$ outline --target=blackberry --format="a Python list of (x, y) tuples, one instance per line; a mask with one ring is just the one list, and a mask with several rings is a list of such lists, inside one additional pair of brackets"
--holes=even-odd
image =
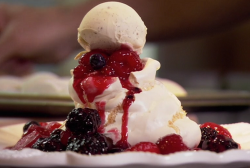
[(198, 146), (198, 148), (201, 148), (202, 146), (202, 144), (205, 140), (214, 139), (218, 133), (217, 132), (217, 131), (211, 128), (203, 127), (205, 128), (200, 128), (201, 132), (201, 136), (202, 134), (201, 139), (201, 140)]
[(202, 149), (205, 150), (213, 151), (218, 153), (221, 152), (231, 149), (238, 149), (238, 144), (232, 139), (226, 136), (222, 135), (219, 135), (219, 134), (214, 137), (216, 138), (205, 140), (204, 141), (202, 144)]
[(99, 114), (97, 110), (87, 108), (81, 109), (83, 108), (79, 108), (77, 109), (73, 109), (69, 114), (67, 117), (67, 121), (65, 125), (67, 129), (69, 129), (72, 133), (77, 135), (82, 134), (92, 134), (97, 132), (97, 130), (101, 124), (101, 120)]
[(51, 134), (50, 136), (54, 138), (59, 139), (61, 138), (61, 133), (64, 131), (61, 129), (55, 129)]
[(35, 125), (40, 126), (40, 124), (38, 122), (34, 121), (29, 121), (31, 122), (27, 122), (23, 127), (23, 132), (26, 132), (31, 125)]
[(97, 133), (91, 136), (85, 135), (81, 135), (77, 137), (72, 137), (70, 138), (67, 146), (66, 151), (72, 151), (83, 154), (90, 155), (103, 154), (108, 153), (108, 152), (110, 148), (111, 147), (108, 139), (104, 135)]
[(97, 70), (102, 68), (106, 65), (106, 61), (104, 57), (100, 54), (94, 54), (90, 56), (90, 64), (94, 70)]
[(66, 147), (66, 146), (61, 143), (60, 136), (57, 135), (59, 134), (54, 134), (49, 137), (45, 138), (41, 138), (36, 141), (33, 145), (32, 148), (37, 149), (43, 151), (49, 152), (50, 151), (65, 151)]

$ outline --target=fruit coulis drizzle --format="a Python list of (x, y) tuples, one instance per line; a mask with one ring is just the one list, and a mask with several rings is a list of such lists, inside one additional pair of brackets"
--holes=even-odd
[[(197, 148), (189, 149), (182, 140), (181, 136), (177, 134), (170, 134), (159, 138), (156, 143), (143, 141), (131, 146), (128, 142), (128, 127), (129, 108), (135, 99), (135, 94), (141, 93), (141, 89), (133, 86), (128, 80), (130, 72), (142, 70), (143, 66), (138, 55), (132, 51), (126, 49), (122, 49), (110, 55), (100, 50), (95, 50), (86, 54), (79, 60), (79, 64), (74, 70), (74, 81), (73, 86), (82, 102), (85, 104), (86, 108), (74, 108), (68, 115), (65, 124), (65, 130), (59, 129), (62, 125), (56, 122), (40, 123), (29, 122), (24, 125), (23, 130), (23, 134), (20, 140), (12, 147), (6, 148), (13, 150), (20, 150), (27, 147), (47, 152), (52, 151), (73, 151), (78, 153), (90, 155), (112, 153), (127, 151), (138, 151), (151, 152), (164, 155), (181, 151), (198, 150), (207, 150), (219, 153), (231, 149), (240, 149), (240, 145), (233, 140), (229, 131), (221, 126), (214, 123), (205, 123), (200, 125), (201, 135), (201, 140)], [(113, 145), (113, 140), (105, 136), (104, 132), (105, 112), (105, 102), (95, 102), (97, 110), (88, 108), (89, 102), (93, 102), (94, 98), (100, 94), (114, 82), (114, 77), (118, 77), (123, 87), (128, 90), (122, 104), (123, 111), (121, 131), (119, 134), (117, 127), (106, 132), (113, 132), (116, 138), (121, 137), (117, 143)], [(91, 88), (99, 87), (97, 89), (91, 90)], [(87, 93), (89, 97), (83, 97)], [(105, 82), (100, 81), (105, 80)]]
[[(133, 86), (129, 81), (129, 74), (134, 71), (139, 71), (143, 69), (143, 65), (139, 57), (135, 52), (123, 48), (110, 55), (101, 50), (94, 50), (82, 56), (79, 60), (79, 64), (74, 70), (74, 80), (73, 87), (86, 108), (75, 108), (68, 114), (65, 126), (65, 130), (60, 129), (61, 124), (56, 122), (44, 123), (39, 123), (29, 122), (24, 125), (22, 138), (14, 146), (7, 149), (20, 150), (27, 147), (41, 150), (42, 151), (73, 151), (78, 153), (90, 155), (98, 154), (113, 153), (125, 151), (138, 151), (151, 152), (164, 155), (181, 151), (196, 150), (207, 150), (219, 153), (231, 149), (240, 149), (240, 145), (233, 140), (229, 131), (221, 126), (214, 123), (205, 123), (200, 125), (201, 133), (201, 140), (197, 148), (189, 149), (182, 140), (181, 136), (177, 134), (170, 134), (159, 138), (156, 143), (148, 142), (140, 142), (131, 147), (128, 141), (128, 125), (129, 109), (135, 98), (135, 94), (141, 93), (141, 89)], [(122, 87), (128, 90), (122, 104), (123, 111), (121, 131), (119, 134), (117, 127), (106, 132), (113, 132), (116, 138), (121, 137), (117, 143), (113, 145), (113, 140), (104, 135), (105, 111), (105, 107), (106, 103), (103, 101), (95, 103), (97, 110), (89, 108), (89, 103), (93, 102), (96, 96), (101, 94), (115, 81), (113, 77), (118, 77), (121, 83)]]
[[(129, 108), (134, 101), (134, 94), (137, 94), (141, 92), (141, 89), (135, 87), (130, 83), (129, 78), (130, 73), (135, 71), (139, 71), (143, 69), (143, 65), (139, 56), (139, 55), (125, 47), (122, 47), (121, 49), (111, 54), (109, 54), (102, 50), (94, 50), (83, 55), (79, 60), (79, 65), (73, 70), (74, 76), (74, 81), (73, 86), (75, 90), (83, 104), (86, 104), (86, 107), (88, 107), (87, 103), (92, 102), (96, 96), (102, 94), (114, 81), (114, 77), (118, 77), (121, 83), (122, 87), (127, 89), (128, 91), (123, 101), (122, 105), (123, 111), (121, 131), (121, 138), (116, 145), (124, 149), (128, 148), (130, 146), (127, 140), (128, 138), (128, 124)], [(102, 125), (104, 124), (105, 116), (105, 104), (99, 102), (96, 103), (100, 116), (102, 120)], [(101, 127), (100, 131), (103, 132), (103, 127)]]
[(96, 106), (100, 117), (101, 119), (101, 125), (98, 129), (99, 134), (100, 133), (104, 133), (104, 126), (105, 122), (104, 124), (105, 120), (105, 107), (106, 103), (104, 102), (96, 102)]

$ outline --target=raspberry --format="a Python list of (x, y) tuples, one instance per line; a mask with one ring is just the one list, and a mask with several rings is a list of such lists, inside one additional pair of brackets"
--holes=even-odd
[(217, 131), (214, 130), (214, 129), (207, 127), (203, 127), (205, 128), (199, 128), (201, 129), (201, 133), (202, 137), (201, 135), (201, 140), (198, 146), (198, 148), (201, 148), (202, 146), (202, 144), (205, 140), (214, 139), (217, 135), (218, 134)]
[(182, 138), (180, 135), (175, 134), (171, 134), (169, 135), (168, 135), (159, 139), (156, 143), (156, 144), (158, 147), (162, 155), (163, 154), (168, 154), (177, 152), (182, 151), (186, 151), (190, 149), (183, 143)]
[(217, 124), (211, 122), (207, 122), (203, 124), (199, 127), (202, 128), (206, 128), (204, 127), (209, 128), (211, 128), (218, 132), (218, 134), (228, 136), (226, 137), (232, 138), (232, 137), (229, 131), (225, 128)]
[(39, 122), (40, 126), (42, 127), (46, 127), (48, 124), (48, 122)]
[(81, 135), (76, 137), (72, 137), (70, 138), (67, 146), (66, 151), (73, 151), (79, 153), (88, 155), (103, 154), (108, 153), (109, 148), (112, 147), (109, 145), (111, 145), (105, 136), (101, 134), (97, 133), (90, 136), (86, 135)]
[(112, 68), (114, 71), (115, 76), (117, 76), (121, 79), (119, 80), (127, 80), (131, 72), (135, 71), (139, 71), (143, 69), (143, 66), (139, 56), (134, 51), (126, 50), (118, 50), (111, 55), (108, 62), (108, 66), (112, 67)]
[(75, 80), (85, 78), (89, 75), (88, 74), (94, 71), (91, 67), (91, 66), (87, 64), (88, 65), (79, 65), (75, 67), (73, 72), (74, 76), (74, 78)]
[(156, 144), (155, 144), (151, 142), (141, 142), (135, 145), (130, 148), (129, 148), (125, 151), (139, 151), (148, 152), (160, 154), (160, 151)]
[(239, 147), (237, 143), (232, 139), (224, 135), (220, 135), (218, 134), (215, 138), (207, 140), (205, 140), (202, 144), (202, 149), (205, 150), (213, 151), (218, 153), (221, 152), (231, 149), (238, 149)]
[(87, 108), (81, 109), (83, 108), (79, 108), (77, 109), (73, 109), (69, 114), (67, 117), (67, 121), (65, 125), (67, 129), (68, 129), (73, 133), (77, 135), (80, 134), (92, 134), (97, 132), (98, 128), (101, 124), (101, 120), (99, 114), (97, 110)]
[(61, 126), (61, 124), (57, 122), (50, 122), (44, 127), (47, 129), (51, 132), (52, 132)]
[(23, 127), (23, 132), (26, 132), (31, 125), (35, 125), (40, 126), (40, 124), (38, 122), (34, 121), (29, 121), (31, 122), (27, 122)]
[(104, 57), (100, 54), (93, 54), (92, 56), (91, 54), (90, 60), (90, 64), (94, 70), (97, 70), (102, 68), (106, 65), (106, 61)]

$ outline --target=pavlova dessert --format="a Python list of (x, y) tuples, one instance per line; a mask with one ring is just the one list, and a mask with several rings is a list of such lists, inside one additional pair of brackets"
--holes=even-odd
[(75, 108), (69, 113), (65, 122), (61, 123), (57, 122), (41, 123), (32, 121), (24, 125), (22, 138), (12, 147), (7, 148), (13, 150), (20, 150), (24, 148), (32, 148), (47, 152), (56, 151), (73, 151), (78, 153), (90, 155), (132, 151), (138, 151), (151, 152), (159, 154), (167, 154), (180, 151), (197, 150), (208, 150), (218, 152), (222, 152), (226, 150), (240, 148), (240, 145), (233, 140), (229, 131), (225, 128), (219, 125), (212, 123), (206, 123), (199, 125), (188, 118), (179, 101), (176, 96), (169, 91), (162, 83), (156, 80), (156, 72), (160, 67), (160, 63), (154, 59), (148, 58), (141, 59), (139, 55), (141, 54), (146, 40), (147, 29), (140, 17), (132, 8), (122, 3), (116, 2), (107, 2), (98, 5), (89, 11), (83, 19), (78, 29), (78, 41), (85, 50), (77, 55), (75, 59), (78, 59), (78, 66), (71, 70), (72, 77), (69, 83), (69, 93), (75, 104)]

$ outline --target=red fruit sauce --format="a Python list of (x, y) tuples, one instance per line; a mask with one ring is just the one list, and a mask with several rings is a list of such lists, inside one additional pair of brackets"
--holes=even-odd
[(127, 149), (126, 151), (137, 151), (148, 152), (160, 154), (160, 151), (156, 144), (151, 142), (141, 142), (137, 144), (132, 147)]
[[(135, 71), (139, 71), (143, 69), (143, 65), (139, 56), (137, 53), (126, 48), (121, 49), (111, 54), (109, 54), (102, 50), (94, 50), (85, 54), (79, 60), (79, 65), (75, 68), (73, 72), (74, 76), (74, 81), (73, 86), (78, 96), (84, 105), (85, 104), (88, 108), (88, 102), (92, 103), (96, 96), (101, 94), (115, 81), (113, 77), (118, 77), (121, 83), (122, 87), (128, 90), (126, 97), (124, 98), (122, 106), (124, 111), (122, 119), (121, 138), (116, 145), (122, 148), (127, 148), (130, 146), (127, 141), (128, 135), (128, 127), (127, 129), (128, 121), (128, 111), (130, 106), (134, 101), (134, 94), (140, 93), (141, 91), (140, 89), (135, 87), (130, 83), (129, 78), (130, 73)], [(90, 63), (90, 57), (94, 54), (100, 54), (106, 59), (106, 64), (102, 69), (94, 70)], [(102, 102), (98, 102), (96, 103), (103, 125), (105, 118), (105, 104)], [(84, 97), (87, 99), (85, 101)]]

